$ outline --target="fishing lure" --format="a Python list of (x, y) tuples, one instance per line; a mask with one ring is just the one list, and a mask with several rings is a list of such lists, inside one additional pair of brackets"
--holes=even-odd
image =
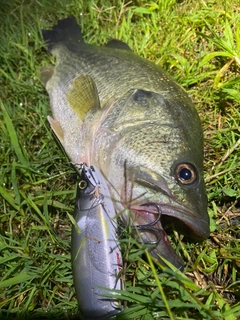
[(97, 168), (92, 166), (88, 167), (85, 163), (77, 168), (80, 178), (77, 189), (74, 216), (76, 223), (72, 229), (72, 241), (71, 246), (73, 277), (77, 300), (82, 318), (87, 320), (100, 319), (106, 319), (119, 312), (119, 306), (113, 294), (111, 298), (102, 295), (108, 293), (104, 288), (113, 289), (121, 289), (121, 281), (119, 277), (119, 273), (122, 267), (122, 258), (121, 253), (117, 239), (117, 224), (115, 218), (115, 210), (110, 195), (106, 181)]

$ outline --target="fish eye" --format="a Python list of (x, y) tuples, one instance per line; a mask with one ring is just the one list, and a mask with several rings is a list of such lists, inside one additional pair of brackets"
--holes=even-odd
[(182, 164), (178, 164), (175, 170), (175, 176), (177, 180), (181, 183), (185, 185), (189, 185), (194, 183), (197, 179), (197, 172), (195, 166), (189, 163), (180, 163)]

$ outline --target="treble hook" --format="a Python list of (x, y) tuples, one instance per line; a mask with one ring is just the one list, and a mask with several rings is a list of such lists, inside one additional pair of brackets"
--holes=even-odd
[(150, 203), (142, 204), (140, 205), (143, 206), (148, 206), (152, 205), (156, 206), (158, 211), (157, 213), (157, 217), (153, 222), (149, 223), (149, 224), (132, 226), (132, 228), (142, 232), (149, 232), (153, 233), (158, 236), (157, 237), (155, 241), (144, 242), (144, 244), (149, 244), (153, 245), (158, 244), (161, 239), (161, 233), (159, 229), (151, 227), (153, 226), (159, 221), (161, 217), (162, 211), (159, 205), (158, 204), (149, 202)]

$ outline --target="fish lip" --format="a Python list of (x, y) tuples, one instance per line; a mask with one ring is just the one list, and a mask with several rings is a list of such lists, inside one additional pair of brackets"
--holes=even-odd
[[(197, 241), (202, 241), (208, 238), (210, 233), (209, 226), (209, 222), (195, 213), (195, 212), (185, 207), (180, 207), (170, 204), (164, 203), (166, 204), (160, 203), (157, 204), (161, 207), (163, 217), (164, 216), (166, 216), (174, 218), (174, 220), (182, 222), (188, 231), (186, 235), (193, 239)], [(176, 226), (176, 230), (178, 230), (177, 224), (175, 224)]]

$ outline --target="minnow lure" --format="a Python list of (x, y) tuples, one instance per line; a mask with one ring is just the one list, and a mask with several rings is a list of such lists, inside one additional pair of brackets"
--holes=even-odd
[(77, 189), (74, 216), (76, 223), (72, 229), (72, 242), (71, 247), (73, 276), (76, 295), (82, 319), (90, 320), (93, 319), (106, 319), (119, 312), (119, 306), (113, 294), (111, 298), (102, 296), (108, 292), (103, 289), (121, 289), (121, 281), (118, 274), (122, 267), (122, 258), (121, 253), (117, 239), (117, 223), (115, 219), (115, 210), (110, 195), (106, 181), (97, 168), (92, 166), (89, 167), (84, 163), (77, 168), (80, 178)]

